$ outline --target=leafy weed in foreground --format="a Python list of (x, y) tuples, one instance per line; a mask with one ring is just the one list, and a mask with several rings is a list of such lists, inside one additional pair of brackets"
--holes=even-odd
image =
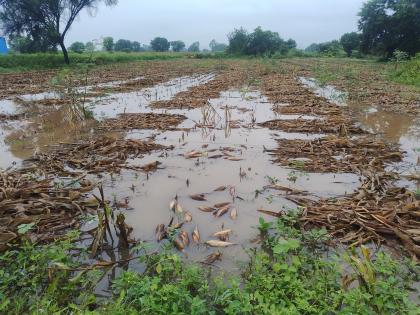
[(407, 298), (412, 281), (418, 281), (418, 268), (410, 262), (403, 263), (392, 259), (382, 252), (373, 257), (367, 248), (347, 252), (343, 255), (337, 255), (326, 250), (328, 236), (325, 230), (313, 230), (302, 234), (296, 212), (290, 212), (271, 224), (261, 219), (259, 229), (262, 233), (263, 243), (261, 248), (250, 249), (250, 260), (240, 276), (226, 279), (226, 275), (212, 276), (207, 268), (183, 262), (180, 257), (169, 250), (159, 253), (144, 255), (140, 259), (145, 268), (145, 272), (129, 271), (123, 272), (113, 283), (112, 297), (101, 301), (92, 294), (99, 271), (71, 271), (81, 266), (68, 254), (72, 246), (70, 240), (39, 247), (28, 245), (23, 246), (20, 251), (8, 251), (1, 256), (1, 313), (35, 313), (132, 314), (415, 314), (419, 311)]

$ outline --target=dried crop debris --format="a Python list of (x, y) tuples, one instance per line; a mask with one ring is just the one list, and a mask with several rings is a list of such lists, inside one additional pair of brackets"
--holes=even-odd
[(415, 197), (413, 193), (408, 191), (404, 188), (395, 187), (390, 183), (388, 174), (384, 173), (371, 172), (362, 185), (353, 195), (342, 199), (333, 199), (307, 202), (302, 219), (303, 227), (309, 228), (314, 226), (327, 228), (333, 236), (338, 238), (342, 242), (352, 246), (360, 245), (369, 241), (382, 242), (390, 238), (399, 239), (409, 253), (420, 258), (420, 203)]
[(420, 205), (413, 193), (394, 184), (400, 175), (385, 171), (385, 167), (388, 163), (401, 161), (403, 157), (397, 146), (378, 140), (375, 135), (366, 133), (352, 122), (352, 114), (349, 108), (335, 105), (305, 89), (294, 75), (280, 74), (270, 74), (263, 79), (262, 87), (269, 99), (275, 104), (273, 110), (280, 113), (307, 114), (315, 114), (323, 119), (309, 121), (301, 119), (293, 120), (274, 120), (259, 124), (265, 127), (297, 132), (334, 134), (317, 140), (277, 139), (278, 147), (272, 150), (267, 150), (273, 157), (274, 163), (306, 171), (321, 172), (351, 172), (360, 174), (364, 181), (360, 188), (353, 193), (340, 198), (313, 200), (301, 197), (296, 203), (304, 208), (301, 220), (304, 228), (324, 227), (341, 242), (351, 246), (355, 246), (371, 241), (384, 242), (391, 238), (398, 239), (413, 257), (420, 257)]
[(107, 136), (100, 136), (94, 139), (82, 141), (74, 143), (61, 144), (49, 152), (38, 154), (26, 162), (34, 162), (47, 173), (51, 174), (70, 175), (75, 175), (82, 171), (90, 173), (113, 172), (118, 172), (124, 168), (133, 169), (142, 168), (127, 164), (127, 159), (140, 157), (147, 153), (157, 150), (163, 150), (165, 147), (150, 141), (145, 141), (133, 139), (120, 139)]
[(21, 233), (30, 238), (32, 242), (53, 240), (63, 235), (67, 229), (79, 226), (79, 216), (93, 212), (97, 209), (98, 203), (94, 200), (90, 200), (85, 193), (93, 189), (96, 186), (91, 182), (87, 180), (79, 180), (77, 187), (60, 187), (54, 184), (51, 178), (42, 178), (30, 171), (4, 171), (0, 173), (0, 251), (7, 249), (11, 244), (20, 240)]
[(205, 106), (210, 98), (219, 98), (220, 92), (225, 91), (232, 87), (240, 85), (246, 80), (246, 72), (240, 68), (233, 68), (229, 71), (220, 73), (214, 79), (207, 83), (193, 87), (184, 92), (178, 93), (175, 98), (170, 100), (153, 102), (150, 106), (152, 108), (179, 109), (190, 109), (199, 108)]
[(119, 114), (117, 118), (112, 118), (104, 120), (103, 122), (99, 124), (98, 129), (111, 131), (120, 130), (145, 129), (173, 130), (183, 121), (188, 118), (184, 115), (172, 114), (142, 113), (122, 113), (124, 114)]
[(332, 117), (325, 120), (308, 120), (302, 119), (288, 120), (284, 120), (278, 119), (269, 121), (259, 124), (260, 126), (275, 130), (282, 130), (288, 132), (315, 133), (328, 133), (339, 134), (343, 132), (349, 132), (353, 134), (361, 134), (366, 133), (360, 127), (352, 125), (347, 119), (342, 119), (339, 117)]
[(373, 139), (370, 137), (341, 137), (334, 135), (326, 137), (314, 140), (284, 139), (277, 139), (278, 148), (267, 150), (274, 158), (273, 162), (285, 166), (293, 166), (297, 160), (301, 159), (300, 168), (305, 171), (318, 172), (352, 172), (370, 163), (382, 169), (385, 163), (402, 161), (402, 155), (397, 148), (386, 144), (382, 141)]

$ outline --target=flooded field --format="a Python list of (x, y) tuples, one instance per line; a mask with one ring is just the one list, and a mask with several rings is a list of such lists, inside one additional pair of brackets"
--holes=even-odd
[[(385, 112), (377, 105), (365, 106), (350, 100), (348, 94), (332, 86), (322, 87), (315, 79), (292, 72), (279, 74), (265, 73), (254, 63), (249, 70), (235, 64), (228, 70), (213, 68), (193, 73), (168, 76), (142, 83), (149, 78), (147, 73), (133, 73), (133, 78), (97, 83), (78, 89), (76, 103), (69, 103), (65, 95), (46, 90), (39, 94), (15, 96), (0, 100), (0, 165), (5, 189), (1, 196), (1, 247), (6, 248), (18, 240), (17, 230), (20, 224), (30, 224), (32, 237), (42, 241), (59, 238), (68, 228), (79, 227), (87, 233), (83, 243), (94, 249), (93, 257), (106, 261), (123, 259), (121, 250), (115, 255), (116, 244), (105, 244), (103, 229), (104, 219), (95, 215), (102, 208), (111, 210), (119, 231), (131, 245), (140, 241), (158, 246), (172, 243), (186, 260), (200, 262), (210, 255), (221, 255), (215, 264), (225, 270), (237, 271), (241, 263), (247, 260), (246, 249), (259, 245), (259, 217), (269, 221), (296, 207), (304, 209), (302, 220), (306, 229), (312, 226), (325, 227), (336, 239), (347, 245), (355, 245), (369, 242), (402, 245), (411, 256), (419, 256), (419, 242), (420, 116)], [(24, 185), (31, 192), (22, 194), (19, 182), (29, 176), (35, 180)], [(44, 204), (36, 211), (29, 211), (34, 203)], [(99, 197), (98, 186), (103, 188), (104, 200)], [(83, 112), (89, 112), (89, 119), (80, 119)], [(43, 182), (41, 192), (36, 187), (38, 180)]]

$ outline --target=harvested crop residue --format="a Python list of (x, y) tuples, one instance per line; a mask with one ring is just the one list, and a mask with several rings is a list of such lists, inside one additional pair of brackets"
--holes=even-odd
[(199, 108), (207, 104), (208, 100), (219, 97), (220, 92), (228, 90), (229, 88), (241, 86), (246, 78), (246, 74), (244, 70), (240, 68), (232, 68), (229, 70), (217, 75), (215, 79), (209, 82), (192, 88), (184, 92), (178, 93), (176, 97), (170, 100), (153, 102), (150, 106), (153, 108), (176, 109), (190, 109)]
[(145, 141), (133, 139), (121, 139), (108, 136), (99, 136), (91, 140), (74, 143), (61, 144), (49, 152), (37, 154), (31, 159), (26, 162), (33, 162), (45, 172), (51, 174), (58, 174), (66, 176), (71, 175), (78, 175), (77, 171), (84, 171), (90, 173), (112, 172), (117, 173), (123, 168), (134, 169), (141, 169), (141, 167), (137, 167), (126, 163), (128, 158), (136, 158), (140, 157), (144, 154), (165, 148), (150, 141)]
[(110, 131), (121, 130), (144, 129), (172, 130), (187, 118), (185, 115), (169, 114), (145, 113), (122, 113), (124, 114), (119, 114), (117, 118), (113, 118), (105, 119), (98, 127), (98, 129)]
[(395, 144), (390, 144), (378, 139), (374, 134), (367, 134), (360, 126), (353, 123), (353, 108), (349, 106), (342, 106), (341, 102), (317, 96), (303, 85), (301, 77), (302, 68), (298, 68), (295, 77), (284, 73), (267, 75), (263, 80), (263, 88), (270, 100), (275, 103), (273, 110), (280, 113), (309, 114), (318, 115), (321, 119), (308, 121), (303, 119), (289, 120), (273, 120), (262, 123), (261, 126), (286, 131), (297, 131), (311, 134), (321, 133), (334, 135), (313, 140), (277, 139), (278, 147), (273, 150), (267, 150), (274, 158), (274, 163), (300, 170), (322, 172), (351, 172), (359, 174), (363, 180), (361, 187), (351, 194), (341, 198), (323, 199), (317, 200), (301, 198), (295, 201), (305, 209), (301, 219), (307, 229), (313, 226), (325, 227), (342, 242), (352, 246), (372, 241), (380, 243), (392, 238), (399, 239), (409, 253), (415, 256), (420, 256), (420, 238), (419, 203), (414, 193), (396, 185), (400, 177), (398, 173), (386, 170), (391, 163), (403, 161), (404, 156)]
[(288, 132), (315, 133), (319, 133), (348, 134), (346, 133), (360, 134), (365, 133), (361, 128), (353, 125), (346, 119), (343, 119), (333, 116), (328, 119), (324, 120), (306, 120), (302, 119), (288, 120), (282, 120), (280, 119), (268, 121), (260, 124), (260, 126), (276, 130), (282, 130)]
[(95, 185), (87, 180), (79, 180), (76, 185), (69, 185), (61, 186), (53, 182), (51, 178), (45, 178), (36, 174), (30, 170), (24, 171), (4, 171), (0, 173), (0, 251), (7, 249), (10, 245), (20, 240), (22, 234), (33, 242), (53, 240), (64, 235), (69, 228), (74, 228), (79, 226), (79, 217), (87, 213), (95, 211), (98, 206), (98, 202), (87, 199), (85, 193), (93, 189)]
[(412, 193), (403, 188), (394, 187), (388, 174), (371, 172), (368, 176), (361, 188), (352, 195), (344, 199), (322, 200), (315, 202), (308, 202), (301, 220), (306, 227), (317, 226), (325, 227), (342, 242), (354, 246), (370, 241), (383, 242), (391, 238), (399, 239), (409, 253), (420, 258), (420, 234), (420, 203)]
[[(341, 137), (335, 135), (313, 140), (283, 139), (277, 139), (278, 148), (268, 151), (275, 157), (274, 162), (284, 166), (294, 166), (298, 165), (302, 170), (316, 172), (353, 172), (369, 163), (376, 166), (383, 168), (385, 163), (402, 161), (402, 154), (395, 148), (393, 148), (382, 141), (372, 139), (371, 137), (361, 137), (357, 138)], [(301, 159), (301, 163), (296, 159)]]
[(347, 92), (349, 96), (348, 102), (369, 107), (373, 105), (378, 107), (385, 111), (415, 115), (420, 115), (420, 98), (418, 92), (415, 87), (395, 83), (389, 80), (390, 67), (395, 67), (397, 66), (378, 62), (369, 62), (353, 60), (351, 61), (336, 60), (327, 62), (314, 60), (308, 60), (300, 64), (315, 77), (320, 78), (326, 77), (326, 83), (331, 84), (342, 90)]

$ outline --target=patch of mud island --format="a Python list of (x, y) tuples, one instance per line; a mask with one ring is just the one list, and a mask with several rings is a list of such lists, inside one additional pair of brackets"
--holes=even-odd
[(318, 116), (317, 120), (298, 119), (294, 120), (273, 120), (261, 124), (261, 126), (288, 132), (303, 132), (309, 134), (328, 134), (328, 136), (315, 140), (277, 139), (278, 147), (272, 150), (267, 150), (273, 158), (273, 163), (311, 172), (350, 172), (359, 174), (363, 184), (354, 192), (339, 198), (323, 199), (317, 200), (301, 197), (294, 199), (303, 209), (301, 220), (303, 228), (324, 227), (341, 242), (353, 246), (371, 241), (379, 243), (385, 242), (392, 245), (392, 239), (398, 239), (408, 252), (414, 257), (420, 257), (420, 204), (413, 193), (394, 184), (400, 178), (397, 173), (385, 170), (387, 164), (401, 161), (403, 157), (397, 146), (378, 140), (375, 135), (366, 133), (354, 122), (349, 108), (335, 105), (307, 90), (294, 76), (286, 74), (266, 74), (262, 80), (262, 91), (274, 105), (273, 110), (280, 114), (288, 113)]

